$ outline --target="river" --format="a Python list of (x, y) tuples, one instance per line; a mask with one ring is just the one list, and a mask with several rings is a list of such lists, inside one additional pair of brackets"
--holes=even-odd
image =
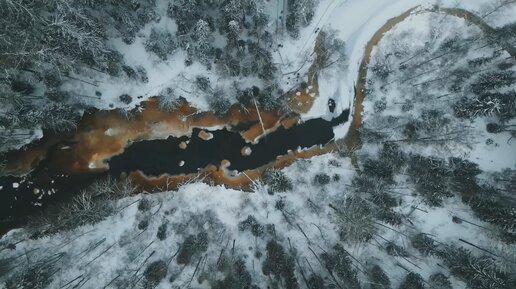
[[(240, 172), (255, 169), (274, 162), (278, 156), (287, 156), (289, 152), (325, 145), (333, 139), (333, 127), (348, 121), (349, 110), (344, 110), (339, 116), (330, 121), (322, 119), (312, 119), (288, 128), (279, 126), (254, 143), (242, 136), (241, 129), (248, 129), (254, 126), (254, 121), (247, 126), (232, 126), (214, 130), (193, 128), (190, 136), (170, 137), (163, 139), (142, 140), (130, 143), (121, 152), (106, 160), (108, 165), (99, 169), (90, 164), (89, 171), (82, 168), (75, 168), (78, 156), (67, 155), (68, 152), (74, 152), (73, 148), (80, 145), (75, 142), (61, 139), (47, 149), (45, 156), (30, 173), (22, 176), (8, 176), (0, 177), (0, 219), (5, 221), (0, 230), (5, 230), (25, 216), (50, 203), (55, 203), (70, 197), (96, 180), (110, 176), (116, 180), (133, 172), (138, 172), (150, 178), (166, 175), (172, 176), (193, 174), (212, 166), (229, 171), (235, 170)], [(243, 153), (243, 148), (247, 149), (249, 153)], [(106, 145), (98, 142), (99, 146)]]
[[(348, 121), (351, 110), (345, 110), (333, 120), (313, 119), (299, 124), (296, 116), (282, 115), (277, 112), (258, 112), (252, 108), (244, 113), (239, 109), (233, 109), (224, 117), (218, 118), (209, 113), (197, 113), (195, 109), (185, 105), (172, 113), (158, 110), (153, 102), (133, 119), (124, 119), (112, 111), (86, 115), (75, 133), (59, 135), (50, 133), (38, 142), (8, 155), (7, 172), (0, 179), (0, 235), (22, 221), (24, 217), (47, 205), (70, 197), (96, 180), (110, 176), (119, 179), (122, 175), (131, 177), (146, 190), (165, 189), (173, 188), (183, 181), (194, 178), (200, 173), (211, 177), (212, 182), (240, 188), (245, 188), (266, 169), (284, 167), (298, 158), (304, 158), (333, 151), (345, 146), (351, 151), (361, 146), (359, 130), (362, 125), (363, 103), (368, 66), (373, 48), (380, 42), (384, 34), (411, 15), (415, 7), (397, 17), (391, 19), (378, 29), (366, 46), (357, 78), (350, 129), (344, 139), (334, 141), (333, 127)], [(467, 19), (469, 13), (450, 9), (438, 11)], [(233, 170), (244, 173), (234, 176), (227, 174)], [(221, 129), (206, 130), (201, 127), (221, 127)], [(513, 49), (506, 49), (513, 55)], [(313, 85), (317, 87), (317, 77)], [(124, 128), (122, 133), (116, 129)]]

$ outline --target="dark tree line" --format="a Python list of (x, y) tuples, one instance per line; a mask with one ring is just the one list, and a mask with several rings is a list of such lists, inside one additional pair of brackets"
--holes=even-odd
[(105, 41), (111, 37), (122, 37), (128, 44), (133, 41), (137, 32), (147, 23), (156, 19), (155, 4), (153, 0), (100, 1), (92, 0), (77, 1), (51, 0), (47, 1), (11, 0), (0, 0), (0, 23), (3, 32), (0, 43), (0, 96), (3, 106), (0, 119), (0, 128), (3, 134), (12, 139), (19, 129), (32, 129), (40, 125), (44, 128), (58, 130), (73, 129), (81, 108), (78, 104), (81, 98), (100, 98), (103, 92), (87, 95), (77, 95), (62, 91), (60, 87), (66, 79), (86, 83), (94, 88), (95, 84), (78, 76), (83, 68), (89, 68), (108, 75), (146, 78), (146, 73), (140, 68), (135, 69), (123, 65), (122, 56), (108, 47)]
[(513, 85), (516, 81), (516, 73), (510, 70), (481, 74), (470, 87), (473, 97), (463, 97), (455, 104), (454, 109), (456, 116), (463, 118), (474, 118), (480, 116), (489, 116), (493, 115), (498, 117), (502, 123), (504, 123), (516, 117), (516, 92), (514, 89), (502, 93), (500, 89)]
[(286, 27), (287, 31), (291, 37), (295, 38), (299, 38), (300, 28), (305, 26), (309, 24), (313, 19), (315, 12), (316, 1), (308, 0), (286, 0), (288, 9), (286, 16)]

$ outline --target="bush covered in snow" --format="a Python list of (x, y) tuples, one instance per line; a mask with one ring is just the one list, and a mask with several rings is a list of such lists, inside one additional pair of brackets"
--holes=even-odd
[(146, 50), (153, 53), (157, 56), (162, 60), (167, 60), (170, 55), (176, 50), (178, 45), (170, 32), (164, 30), (160, 30), (153, 28), (148, 38), (145, 43)]

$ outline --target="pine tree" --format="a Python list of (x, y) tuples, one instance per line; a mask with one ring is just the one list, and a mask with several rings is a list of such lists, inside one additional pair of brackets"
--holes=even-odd
[(422, 277), (418, 274), (413, 272), (411, 272), (407, 274), (405, 278), (401, 284), (398, 288), (401, 289), (424, 289), (426, 288), (423, 281)]
[(390, 289), (391, 287), (391, 283), (388, 277), (379, 265), (374, 265), (368, 272), (368, 276), (370, 280), (371, 285), (370, 289)]
[(192, 36), (194, 43), (194, 53), (198, 61), (206, 65), (211, 62), (210, 58), (212, 37), (211, 36), (211, 30), (207, 21), (201, 19), (196, 22)]
[(325, 267), (331, 275), (335, 275), (341, 280), (343, 284), (346, 284), (346, 288), (353, 289), (361, 289), (360, 283), (358, 279), (356, 270), (352, 266), (352, 261), (349, 256), (349, 255), (341, 245), (335, 245), (332, 251), (327, 253), (322, 253), (320, 257)]
[(453, 289), (448, 277), (442, 273), (437, 273), (430, 276), (429, 281), (430, 287), (436, 289)]
[(267, 252), (266, 258), (262, 265), (262, 270), (263, 274), (268, 275), (272, 275), (276, 278), (283, 278), (286, 285), (286, 289), (294, 289), (299, 288), (299, 284), (295, 275), (295, 263), (294, 258), (286, 253), (281, 245), (274, 240), (270, 240), (267, 244), (266, 248)]

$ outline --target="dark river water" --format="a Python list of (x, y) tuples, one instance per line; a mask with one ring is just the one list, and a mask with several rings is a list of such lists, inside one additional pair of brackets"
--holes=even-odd
[[(26, 216), (49, 204), (58, 202), (70, 197), (95, 180), (109, 175), (118, 179), (124, 173), (140, 171), (149, 176), (159, 176), (165, 174), (176, 175), (193, 173), (211, 164), (219, 166), (222, 160), (230, 161), (229, 169), (241, 171), (257, 168), (272, 162), (279, 156), (286, 155), (289, 150), (305, 149), (317, 145), (325, 145), (334, 138), (333, 127), (349, 120), (349, 110), (344, 110), (339, 116), (329, 121), (322, 119), (308, 120), (289, 129), (280, 128), (276, 131), (264, 137), (256, 144), (246, 143), (239, 133), (237, 128), (209, 131), (214, 137), (208, 141), (198, 138), (199, 129), (194, 129), (192, 137), (169, 138), (162, 140), (152, 140), (136, 142), (126, 148), (124, 152), (108, 160), (109, 170), (103, 173), (94, 173), (75, 175), (67, 175), (52, 169), (44, 159), (29, 175), (22, 177), (0, 176), (0, 235), (23, 221)], [(245, 145), (252, 150), (251, 156), (243, 156), (240, 152)], [(179, 148), (180, 142), (189, 140), (187, 148), (183, 150)], [(52, 152), (58, 149), (56, 145), (48, 151), (47, 159), (51, 158)], [(184, 165), (178, 165), (183, 161)]]

